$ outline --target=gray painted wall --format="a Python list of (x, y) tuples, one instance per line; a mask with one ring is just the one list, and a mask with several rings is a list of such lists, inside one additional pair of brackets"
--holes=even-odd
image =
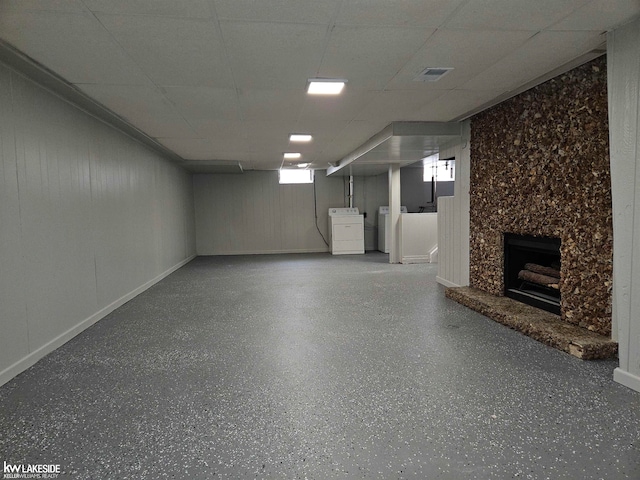
[(613, 337), (618, 340), (620, 365), (613, 376), (615, 380), (640, 392), (640, 158), (640, 61), (640, 19), (607, 34), (607, 46), (610, 148), (614, 237), (613, 280)]
[[(201, 174), (194, 175), (193, 179), (195, 202), (196, 234), (197, 254), (202, 255), (267, 254), (273, 253), (320, 252), (329, 251), (315, 226), (314, 197), (314, 185), (279, 185), (277, 171), (249, 171), (239, 175)], [(377, 212), (379, 206), (388, 204), (388, 178), (386, 174), (377, 176), (354, 176), (354, 205), (365, 215), (365, 250), (377, 249)], [(315, 174), (315, 182), (318, 227), (328, 241), (328, 221), (327, 212), (329, 208), (348, 206), (348, 177), (327, 177), (325, 171), (317, 170)], [(430, 183), (425, 187), (420, 169), (411, 169), (406, 173), (402, 170), (401, 177), (407, 178), (403, 187), (403, 198), (413, 199), (421, 205), (426, 193), (430, 194)]]
[[(277, 171), (249, 171), (239, 175), (203, 174), (194, 175), (193, 180), (196, 210), (196, 242), (198, 255), (218, 255), (320, 252), (329, 250), (315, 225), (314, 186), (310, 184), (296, 185), (279, 185)], [(315, 173), (318, 226), (328, 242), (328, 208), (344, 206), (342, 177), (326, 177), (324, 170)]]
[(379, 206), (384, 205), (388, 205), (389, 200), (388, 193), (388, 174), (374, 176), (358, 176), (354, 177), (354, 205), (359, 208), (360, 212), (366, 212), (367, 216), (364, 220), (365, 224), (365, 250), (377, 250), (377, 229), (378, 223), (377, 214)]
[[(424, 182), (423, 177), (423, 168), (406, 167), (401, 169), (401, 201), (402, 205), (406, 206), (410, 213), (415, 213), (419, 212), (419, 207), (430, 205), (432, 192), (432, 182)], [(442, 182), (437, 182), (436, 189), (436, 198), (442, 196), (454, 196), (454, 186), (455, 182)], [(425, 211), (433, 211), (428, 209)]]
[(0, 64), (0, 384), (4, 383), (188, 259), (195, 253), (193, 198), (190, 174), (126, 136), (98, 121)]

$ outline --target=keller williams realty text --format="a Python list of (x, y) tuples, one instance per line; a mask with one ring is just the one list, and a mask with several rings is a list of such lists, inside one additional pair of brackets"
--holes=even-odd
[(3, 470), (4, 478), (56, 478), (60, 473), (60, 464), (9, 464), (4, 460)]

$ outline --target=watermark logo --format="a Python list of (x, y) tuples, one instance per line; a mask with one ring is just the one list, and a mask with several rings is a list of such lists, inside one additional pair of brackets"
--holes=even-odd
[(61, 473), (61, 468), (59, 464), (11, 464), (4, 461), (3, 464), (3, 479), (56, 479)]

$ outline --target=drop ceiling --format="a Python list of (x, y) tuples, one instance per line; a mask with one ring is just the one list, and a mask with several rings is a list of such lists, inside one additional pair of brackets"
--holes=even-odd
[[(107, 117), (195, 172), (218, 171), (271, 170), (283, 166), (283, 151), (301, 151), (301, 162), (311, 162), (313, 168), (324, 169), (345, 159), (394, 122), (454, 122), (570, 65), (592, 58), (604, 47), (605, 32), (640, 15), (640, 0), (99, 0), (0, 0), (0, 41), (57, 78), (64, 80), (67, 95), (91, 111), (108, 108)], [(308, 77), (348, 78), (344, 93), (337, 97), (312, 97), (304, 93)], [(454, 67), (436, 83), (413, 81), (426, 67)], [(289, 145), (289, 133), (312, 133), (311, 143)], [(409, 142), (411, 152), (420, 149)]]

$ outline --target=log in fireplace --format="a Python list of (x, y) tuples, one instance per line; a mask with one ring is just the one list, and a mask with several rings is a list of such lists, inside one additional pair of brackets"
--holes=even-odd
[(559, 238), (527, 236), (505, 233), (504, 238), (504, 275), (505, 295), (514, 299), (559, 315), (560, 311), (560, 276), (561, 264), (560, 248), (561, 242)]

